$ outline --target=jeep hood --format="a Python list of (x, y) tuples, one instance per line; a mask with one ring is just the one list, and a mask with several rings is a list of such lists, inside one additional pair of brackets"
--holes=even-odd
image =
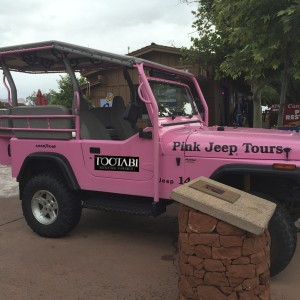
[(191, 126), (187, 126), (179, 128), (173, 128), (162, 133), (161, 142), (163, 152), (167, 155), (193, 157), (239, 159), (272, 160), (300, 160), (300, 134), (295, 132), (269, 129), (235, 128), (227, 127), (209, 127), (199, 128)]

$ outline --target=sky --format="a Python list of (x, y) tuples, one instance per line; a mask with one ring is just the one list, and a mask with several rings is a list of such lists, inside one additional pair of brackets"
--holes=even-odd
[[(0, 47), (50, 40), (56, 40), (120, 54), (128, 54), (128, 48), (130, 52), (149, 45), (153, 42), (160, 45), (180, 47), (191, 45), (191, 37), (195, 34), (192, 25), (195, 16), (190, 12), (196, 8), (195, 4), (184, 4), (177, 0), (153, 0), (149, 1), (143, 0), (43, 0), (1, 0), (0, 21)], [(44, 94), (51, 89), (57, 89), (57, 81), (58, 75), (44, 76), (37, 79), (35, 75), (12, 74), (18, 90), (18, 97), (25, 98), (40, 88)], [(1, 78), (0, 83), (0, 99), (8, 97)]]

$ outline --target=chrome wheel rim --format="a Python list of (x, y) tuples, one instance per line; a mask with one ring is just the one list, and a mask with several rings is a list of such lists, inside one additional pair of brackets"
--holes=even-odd
[(33, 195), (31, 203), (32, 212), (34, 216), (37, 221), (44, 225), (49, 225), (55, 222), (58, 216), (58, 204), (56, 199), (53, 194), (46, 190), (40, 190)]

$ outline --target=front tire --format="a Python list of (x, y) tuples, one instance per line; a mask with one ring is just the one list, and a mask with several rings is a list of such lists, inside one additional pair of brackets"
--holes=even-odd
[(286, 268), (292, 259), (294, 255), (296, 249), (297, 243), (297, 231), (295, 226), (287, 210), (281, 205), (277, 203), (277, 207), (269, 223), (268, 227), (271, 239), (270, 256), (270, 275), (274, 276), (278, 274)]
[(277, 206), (275, 211), (269, 223), (268, 228), (270, 235), (271, 240), (270, 253), (270, 273), (271, 277), (275, 276), (285, 269), (289, 264), (293, 257), (297, 246), (297, 230), (295, 225), (290, 215), (285, 207), (279, 203), (272, 197), (263, 193), (257, 192), (252, 192), (252, 194), (265, 199), (276, 204)]
[(23, 214), (27, 223), (33, 231), (42, 236), (54, 238), (64, 236), (76, 226), (80, 220), (82, 208), (80, 199), (74, 192), (69, 189), (62, 178), (55, 174), (51, 173), (45, 173), (34, 177), (27, 182), (24, 188), (22, 199), (22, 204)]

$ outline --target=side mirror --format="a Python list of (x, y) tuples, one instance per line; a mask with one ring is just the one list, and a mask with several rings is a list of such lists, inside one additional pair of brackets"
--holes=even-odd
[(137, 121), (140, 113), (140, 107), (133, 103), (129, 103), (126, 108), (124, 114), (124, 119), (129, 121), (130, 123), (135, 124), (136, 124)]
[(144, 132), (142, 129), (139, 133), (139, 137), (145, 139), (152, 139), (152, 132), (150, 131)]

